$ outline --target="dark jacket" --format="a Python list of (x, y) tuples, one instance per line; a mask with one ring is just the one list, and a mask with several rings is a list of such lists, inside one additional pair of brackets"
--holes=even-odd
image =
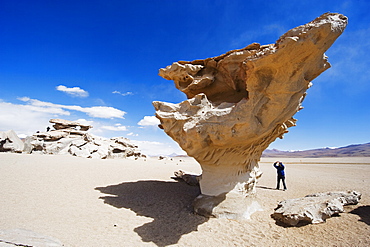
[(285, 167), (284, 166), (281, 162), (279, 163), (280, 162), (276, 162), (272, 165), (277, 169), (277, 173), (279, 177), (285, 177), (285, 173), (284, 171)]

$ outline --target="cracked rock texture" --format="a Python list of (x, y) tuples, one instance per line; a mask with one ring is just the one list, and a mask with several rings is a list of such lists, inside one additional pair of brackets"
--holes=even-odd
[(279, 203), (272, 216), (276, 220), (290, 226), (295, 226), (300, 223), (311, 223), (315, 224), (324, 222), (333, 215), (344, 212), (344, 206), (349, 205), (357, 205), (361, 197), (361, 193), (354, 191), (350, 191), (346, 192), (332, 192), (320, 193), (304, 196), (306, 197), (295, 199), (289, 199)]
[[(282, 138), (289, 127), (295, 126), (297, 120), (292, 117), (299, 110), (313, 79), (330, 67), (324, 52), (328, 49), (344, 30), (347, 24), (347, 17), (334, 13), (326, 13), (309, 23), (290, 30), (279, 38), (275, 44), (265, 45), (254, 43), (242, 49), (230, 51), (220, 56), (188, 62), (180, 61), (160, 70), (159, 75), (166, 79), (174, 81), (176, 88), (185, 93), (188, 99), (178, 104), (153, 101), (157, 117), (161, 122), (160, 127), (186, 151), (188, 155), (194, 157), (202, 166), (202, 177), (200, 184), (202, 194), (207, 196), (244, 197), (254, 193), (256, 181), (261, 174), (258, 168), (258, 162), (263, 151), (277, 138)], [(229, 192), (234, 195), (226, 196)], [(230, 209), (236, 206), (231, 204)]]

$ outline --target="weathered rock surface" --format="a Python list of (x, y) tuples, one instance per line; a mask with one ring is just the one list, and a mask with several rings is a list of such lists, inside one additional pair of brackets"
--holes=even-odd
[(290, 199), (280, 202), (274, 212), (272, 216), (274, 219), (290, 226), (295, 226), (301, 223), (311, 223), (315, 224), (324, 222), (333, 215), (335, 215), (344, 212), (344, 206), (349, 205), (356, 205), (361, 198), (361, 193), (354, 191), (350, 191), (348, 192), (333, 192), (319, 193), (305, 196), (304, 198)]
[(137, 146), (130, 144), (128, 138), (119, 137), (108, 139), (96, 137), (86, 132), (91, 126), (79, 124), (80, 123), (58, 119), (53, 119), (49, 121), (54, 124), (54, 129), (56, 126), (56, 130), (52, 130), (47, 132), (37, 133), (26, 138), (24, 146), (24, 152), (29, 153), (56, 154), (70, 154), (74, 156), (89, 158), (97, 158), (101, 159), (112, 158), (120, 158), (135, 157), (133, 158), (146, 157), (140, 151)]
[(22, 152), (24, 148), (24, 144), (23, 142), (17, 135), (13, 130), (8, 130), (10, 131), (2, 132), (0, 130), (0, 152), (9, 152), (20, 153)]
[(28, 230), (22, 229), (11, 229), (7, 230), (0, 230), (0, 246), (8, 247), (13, 246), (21, 246), (30, 247), (34, 246), (41, 247), (60, 247), (64, 246), (58, 239)]
[(67, 129), (75, 129), (83, 131), (88, 131), (88, 130), (93, 127), (89, 125), (85, 125), (77, 122), (60, 119), (52, 119), (48, 122), (55, 124), (52, 126), (56, 129), (54, 130)]
[(312, 81), (330, 66), (324, 53), (333, 43), (344, 30), (347, 24), (347, 17), (340, 14), (326, 13), (305, 25), (292, 29), (278, 39), (275, 44), (265, 45), (254, 43), (242, 49), (230, 51), (220, 56), (190, 62), (180, 61), (160, 70), (159, 75), (166, 79), (174, 81), (176, 87), (187, 95), (188, 99), (178, 104), (159, 102), (153, 102), (157, 117), (161, 122), (160, 127), (186, 151), (188, 155), (193, 157), (200, 163), (203, 172), (200, 184), (202, 195), (217, 196), (227, 193), (231, 193), (244, 197), (254, 193), (256, 181), (261, 174), (258, 167), (258, 162), (263, 151), (277, 138), (282, 138), (289, 127), (295, 126), (296, 120), (292, 116), (302, 108), (301, 104)]

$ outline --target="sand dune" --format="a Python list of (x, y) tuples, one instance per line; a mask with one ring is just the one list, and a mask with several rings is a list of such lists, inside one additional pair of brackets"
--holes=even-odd
[[(28, 155), (0, 153), (1, 195), (0, 230), (21, 228), (59, 239), (66, 246), (230, 246), (370, 246), (370, 158), (280, 159), (286, 164), (288, 191), (275, 191), (275, 170), (272, 166), (273, 158), (263, 158), (260, 164), (263, 175), (257, 186), (258, 199), (265, 211), (254, 213), (250, 220), (238, 221), (223, 219), (209, 219), (193, 214), (190, 206), (194, 197), (199, 193), (199, 189), (171, 179), (174, 171), (179, 169), (199, 173), (200, 169), (197, 163), (191, 158), (176, 158), (172, 161), (152, 159), (140, 160), (96, 160), (67, 156)], [(329, 218), (326, 223), (299, 227), (285, 227), (276, 223), (270, 216), (279, 201), (291, 198), (301, 197), (307, 194), (337, 190), (357, 190), (363, 194), (360, 205), (346, 207), (346, 212), (337, 217)]]

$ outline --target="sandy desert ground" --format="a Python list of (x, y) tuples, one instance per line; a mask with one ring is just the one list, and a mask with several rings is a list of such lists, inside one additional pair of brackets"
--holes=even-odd
[[(173, 172), (180, 169), (196, 173), (200, 172), (200, 166), (191, 158), (175, 158), (171, 161), (151, 158), (145, 160), (94, 160), (69, 156), (32, 155), (0, 153), (1, 190), (0, 215), (0, 231), (9, 231), (13, 229), (24, 229), (61, 240), (64, 246), (103, 247), (116, 246), (326, 246), (370, 246), (370, 158), (281, 159), (286, 165), (287, 191), (275, 190), (275, 170), (272, 166), (275, 158), (263, 158), (259, 166), (264, 173), (257, 186), (257, 198), (265, 211), (254, 213), (250, 220), (239, 221), (223, 219), (205, 218), (192, 213), (191, 202), (199, 192), (199, 188), (172, 180)], [(346, 207), (346, 211), (339, 216), (328, 219), (326, 223), (296, 227), (285, 227), (275, 222), (271, 215), (278, 202), (287, 199), (301, 197), (312, 193), (339, 190), (355, 190), (362, 193), (360, 204)], [(8, 246), (1, 239), (0, 246)]]

